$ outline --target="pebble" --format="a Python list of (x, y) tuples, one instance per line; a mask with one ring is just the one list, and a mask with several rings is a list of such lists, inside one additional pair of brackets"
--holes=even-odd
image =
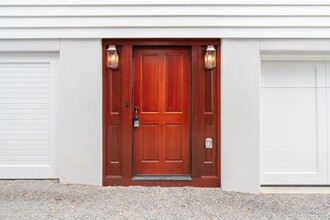
[(145, 219), (194, 219), (198, 220), (211, 219), (330, 219), (330, 194), (258, 194), (226, 192), (218, 188), (174, 187), (142, 187), (138, 186), (122, 187), (107, 187), (80, 185), (69, 185), (59, 184), (57, 180), (0, 180), (0, 220), (31, 219)]

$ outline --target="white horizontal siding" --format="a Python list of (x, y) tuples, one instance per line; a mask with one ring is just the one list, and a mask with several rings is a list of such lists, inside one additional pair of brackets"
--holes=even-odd
[(214, 16), (218, 17), (235, 16), (286, 16), (310, 16), (314, 17), (329, 16), (329, 11), (330, 5), (316, 6), (308, 6), (308, 10), (306, 10), (307, 6), (286, 6), (282, 5), (278, 6), (252, 5), (238, 6), (232, 5), (210, 6), (208, 5), (196, 6), (191, 5), (181, 6), (174, 5), (170, 6), (166, 5), (160, 6), (149, 5), (137, 6), (94, 6), (81, 6), (76, 6), (34, 6), (30, 6), (28, 11), (26, 6), (8, 6), (0, 8), (0, 17), (62, 17), (60, 16), (67, 17), (146, 17), (150, 16), (154, 17), (158, 17), (162, 16), (166, 17), (177, 16), (175, 17), (187, 16), (202, 17), (204, 16), (209, 17)]
[(152, 0), (142, 0), (138, 1), (132, 0), (111, 0), (113, 1), (105, 0), (93, 0), (95, 1), (87, 0), (51, 0), (47, 1), (41, 0), (28, 0), (30, 1), (22, 0), (1, 0), (0, 5), (88, 5), (86, 6), (93, 5), (277, 5), (281, 4), (286, 5), (329, 5), (328, 0), (266, 0), (268, 1), (260, 0), (249, 0), (248, 2), (245, 0), (203, 0), (205, 1), (197, 0), (188, 0), (190, 1), (182, 0), (160, 0), (156, 1)]
[(247, 27), (321, 27), (330, 27), (330, 17), (317, 17), (313, 18), (299, 17), (237, 17), (233, 16), (229, 17), (217, 17), (213, 16), (197, 17), (194, 16), (186, 17), (181, 16), (165, 17), (160, 16), (147, 18), (143, 16), (144, 17), (95, 17), (91, 18), (83, 17), (76, 18), (54, 17), (47, 17), (43, 18), (39, 17), (23, 18), (1, 18), (0, 28), (5, 28), (78, 28), (84, 27), (85, 28), (106, 28), (119, 27), (123, 28), (156, 27), (173, 27), (177, 28), (192, 27), (203, 28), (214, 27), (218, 28), (223, 27), (236, 27), (240, 28)]
[(314, 1), (310, 0), (300, 1), (269, 1), (265, 2), (253, 0), (247, 1), (203, 1), (199, 0), (189, 1), (143, 1), (86, 1), (82, 0), (70, 1), (26, 1), (15, 0), (0, 2), (0, 38), (72, 38), (133, 37), (254, 37), (268, 37), (323, 38), (330, 37), (330, 1)]

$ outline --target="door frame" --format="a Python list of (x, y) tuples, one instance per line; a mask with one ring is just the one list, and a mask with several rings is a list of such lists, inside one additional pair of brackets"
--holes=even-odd
[[(220, 186), (220, 78), (220, 39), (103, 39), (102, 43), (103, 87), (102, 89), (103, 99), (103, 138), (103, 185), (119, 185), (172, 186), (203, 186), (216, 187)], [(133, 50), (135, 46), (182, 46), (191, 48), (191, 76), (190, 81), (191, 99), (190, 103), (191, 109), (191, 180), (133, 180), (133, 129), (132, 125), (133, 107)], [(120, 55), (119, 70), (110, 70), (106, 65), (106, 52), (108, 45), (116, 45)], [(217, 66), (212, 70), (205, 70), (204, 65), (204, 53), (207, 45), (214, 45), (217, 50)], [(211, 85), (208, 90), (211, 94), (209, 98), (212, 111), (206, 113), (205, 108), (206, 99), (205, 92), (206, 74), (208, 74)], [(204, 144), (204, 139), (207, 132), (212, 137), (214, 145), (213, 149), (205, 149)], [(116, 112), (111, 112), (112, 101), (116, 101)], [(116, 82), (113, 81), (116, 74)], [(117, 86), (111, 87), (112, 83)]]

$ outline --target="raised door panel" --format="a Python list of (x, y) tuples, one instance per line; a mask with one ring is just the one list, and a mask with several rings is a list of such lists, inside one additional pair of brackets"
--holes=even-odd
[(144, 112), (159, 112), (158, 106), (159, 102), (159, 79), (160, 75), (159, 68), (159, 54), (141, 54), (140, 59), (142, 59), (142, 63), (140, 73), (140, 75), (135, 76), (140, 78), (136, 85), (140, 90), (140, 106), (142, 106), (141, 111)]
[(165, 111), (168, 112), (182, 112), (183, 110), (183, 97), (184, 87), (183, 82), (184, 84), (183, 65), (183, 56), (180, 54), (175, 54), (171, 55), (166, 55), (165, 58)]
[(108, 76), (110, 79), (110, 85), (108, 89), (110, 90), (110, 103), (109, 101), (110, 107), (110, 114), (119, 114), (120, 104), (120, 72), (118, 71), (110, 71), (112, 72), (108, 74)]
[(141, 142), (142, 148), (142, 161), (159, 161), (159, 126), (155, 124), (151, 125), (152, 124), (143, 124), (141, 128), (142, 130), (142, 144)]
[(178, 124), (167, 124), (165, 128), (165, 149), (166, 153), (165, 160), (168, 161), (182, 161), (183, 148), (182, 131), (182, 125)]

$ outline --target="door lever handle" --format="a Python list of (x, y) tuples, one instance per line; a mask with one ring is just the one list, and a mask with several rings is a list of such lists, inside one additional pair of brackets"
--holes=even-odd
[(138, 115), (139, 110), (139, 106), (134, 106), (134, 109), (135, 115)]

